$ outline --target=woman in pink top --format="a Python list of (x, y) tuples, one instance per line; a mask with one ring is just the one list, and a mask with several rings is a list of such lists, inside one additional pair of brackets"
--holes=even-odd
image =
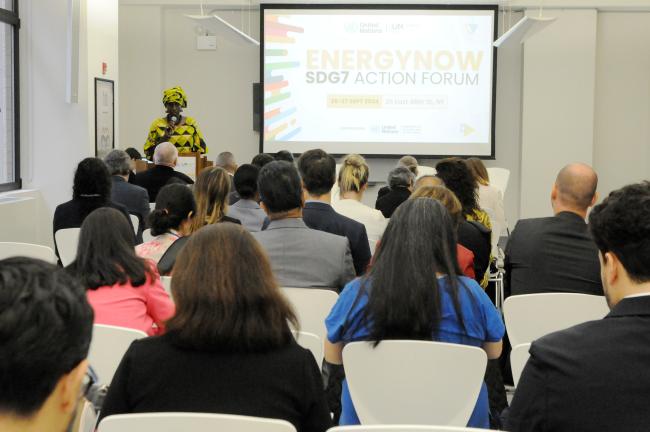
[(112, 208), (101, 208), (92, 212), (82, 224), (76, 259), (67, 269), (78, 277), (87, 288), (87, 296), (95, 315), (94, 323), (118, 326), (141, 330), (152, 336), (164, 330), (164, 322), (173, 316), (175, 311), (174, 304), (164, 289), (154, 263), (137, 256), (134, 251), (134, 238), (133, 233), (124, 215)]
[(150, 213), (148, 221), (151, 228), (151, 233), (155, 238), (136, 247), (136, 252), (138, 256), (149, 259), (158, 263), (167, 250), (176, 240), (184, 235), (188, 230), (187, 228), (196, 210), (195, 200), (192, 190), (183, 184), (170, 184), (162, 188), (157, 195), (155, 209)]

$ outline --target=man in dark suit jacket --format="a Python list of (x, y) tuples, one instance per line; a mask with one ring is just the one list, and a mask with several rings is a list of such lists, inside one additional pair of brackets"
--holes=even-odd
[(125, 206), (130, 214), (136, 215), (139, 219), (138, 238), (141, 242), (142, 231), (144, 230), (150, 210), (148, 193), (146, 189), (136, 185), (128, 183), (130, 171), (130, 156), (124, 151), (115, 149), (108, 153), (104, 160), (112, 177), (111, 200)]
[(234, 186), (234, 175), (237, 170), (238, 166), (235, 160), (234, 155), (230, 152), (226, 151), (218, 154), (215, 162), (215, 166), (223, 168), (229, 175), (231, 185), (229, 194), (228, 199), (228, 204), (232, 206), (234, 204), (241, 199), (241, 198)]
[(507, 416), (505, 430), (516, 432), (647, 431), (650, 424), (650, 412), (648, 408), (650, 381), (650, 274), (650, 183), (644, 182), (615, 191), (601, 204), (595, 207), (590, 216), (590, 228), (598, 248), (604, 290), (611, 312), (604, 319), (585, 323), (541, 338), (534, 342), (530, 349), (531, 356), (524, 370)]
[(365, 271), (371, 256), (365, 225), (337, 213), (331, 205), (331, 191), (335, 181), (336, 164), (334, 158), (321, 149), (304, 152), (300, 157), (297, 164), (302, 180), (303, 189), (306, 196), (306, 200), (303, 210), (303, 220), (308, 227), (314, 229), (345, 237), (348, 239), (350, 246), (356, 274), (361, 276)]
[(587, 212), (597, 199), (597, 176), (591, 167), (583, 164), (570, 164), (561, 170), (552, 189), (551, 200), (555, 216), (551, 217), (523, 220), (519, 221), (511, 235), (506, 248), (505, 268), (506, 272), (505, 281), (506, 295), (512, 295), (554, 292), (567, 292), (603, 295), (598, 258), (598, 252), (585, 222)]
[(178, 182), (186, 184), (193, 184), (194, 182), (191, 178), (184, 174), (174, 170), (178, 159), (178, 151), (173, 144), (166, 142), (157, 145), (154, 154), (154, 167), (145, 171), (136, 174), (134, 183), (146, 189), (149, 196), (149, 202), (155, 202), (159, 190), (164, 186), (172, 182)]
[(403, 166), (398, 166), (389, 172), (388, 181), (388, 187), (380, 189), (376, 202), (375, 208), (381, 211), (385, 218), (390, 218), (394, 212), (404, 201), (408, 200), (413, 190), (413, 186), (415, 181), (415, 175), (407, 168)]

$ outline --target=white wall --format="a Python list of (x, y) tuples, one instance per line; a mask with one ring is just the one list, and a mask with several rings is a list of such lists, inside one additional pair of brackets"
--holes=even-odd
[[(21, 171), (24, 187), (37, 190), (34, 194), (43, 203), (38, 205), (38, 215), (26, 214), (25, 218), (34, 224), (35, 230), (48, 234), (39, 235), (38, 242), (46, 244), (51, 242), (51, 219), (55, 206), (71, 198), (73, 173), (80, 159), (94, 154), (94, 114), (93, 77), (100, 76), (97, 70), (97, 61), (101, 59), (115, 66), (113, 78), (117, 78), (117, 0), (92, 0), (82, 1), (80, 32), (79, 81), (79, 103), (70, 105), (65, 102), (67, 14), (67, 0), (21, 0), (20, 9), (22, 24), (20, 32), (21, 140)], [(3, 212), (0, 218), (0, 224), (10, 226), (15, 222), (9, 219), (11, 212)]]
[(626, 184), (650, 178), (650, 13), (600, 13), (598, 19), (598, 33), (596, 75), (596, 100), (593, 162), (599, 174), (599, 190), (602, 198), (610, 192)]

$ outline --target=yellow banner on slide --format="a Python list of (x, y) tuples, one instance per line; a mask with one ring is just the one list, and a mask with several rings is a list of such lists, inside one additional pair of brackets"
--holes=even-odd
[(327, 108), (341, 108), (372, 109), (383, 108), (383, 99), (381, 95), (327, 95)]

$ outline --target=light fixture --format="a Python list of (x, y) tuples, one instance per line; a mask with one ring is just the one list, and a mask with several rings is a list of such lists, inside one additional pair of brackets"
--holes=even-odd
[(211, 11), (207, 14), (204, 13), (203, 2), (201, 0), (200, 7), (201, 15), (184, 15), (188, 18), (197, 21), (205, 23), (207, 21), (215, 22), (211, 20), (216, 20), (217, 22), (222, 24), (226, 28), (236, 34), (242, 38), (246, 41), (256, 46), (260, 46), (260, 42), (253, 38), (243, 31), (232, 25), (224, 19), (217, 15), (215, 11)]
[(543, 9), (542, 2), (540, 2), (539, 12), (538, 16), (525, 16), (493, 43), (493, 46), (498, 48), (518, 43), (516, 42), (523, 43), (535, 34), (541, 31), (557, 19), (556, 17), (548, 17), (543, 15)]

